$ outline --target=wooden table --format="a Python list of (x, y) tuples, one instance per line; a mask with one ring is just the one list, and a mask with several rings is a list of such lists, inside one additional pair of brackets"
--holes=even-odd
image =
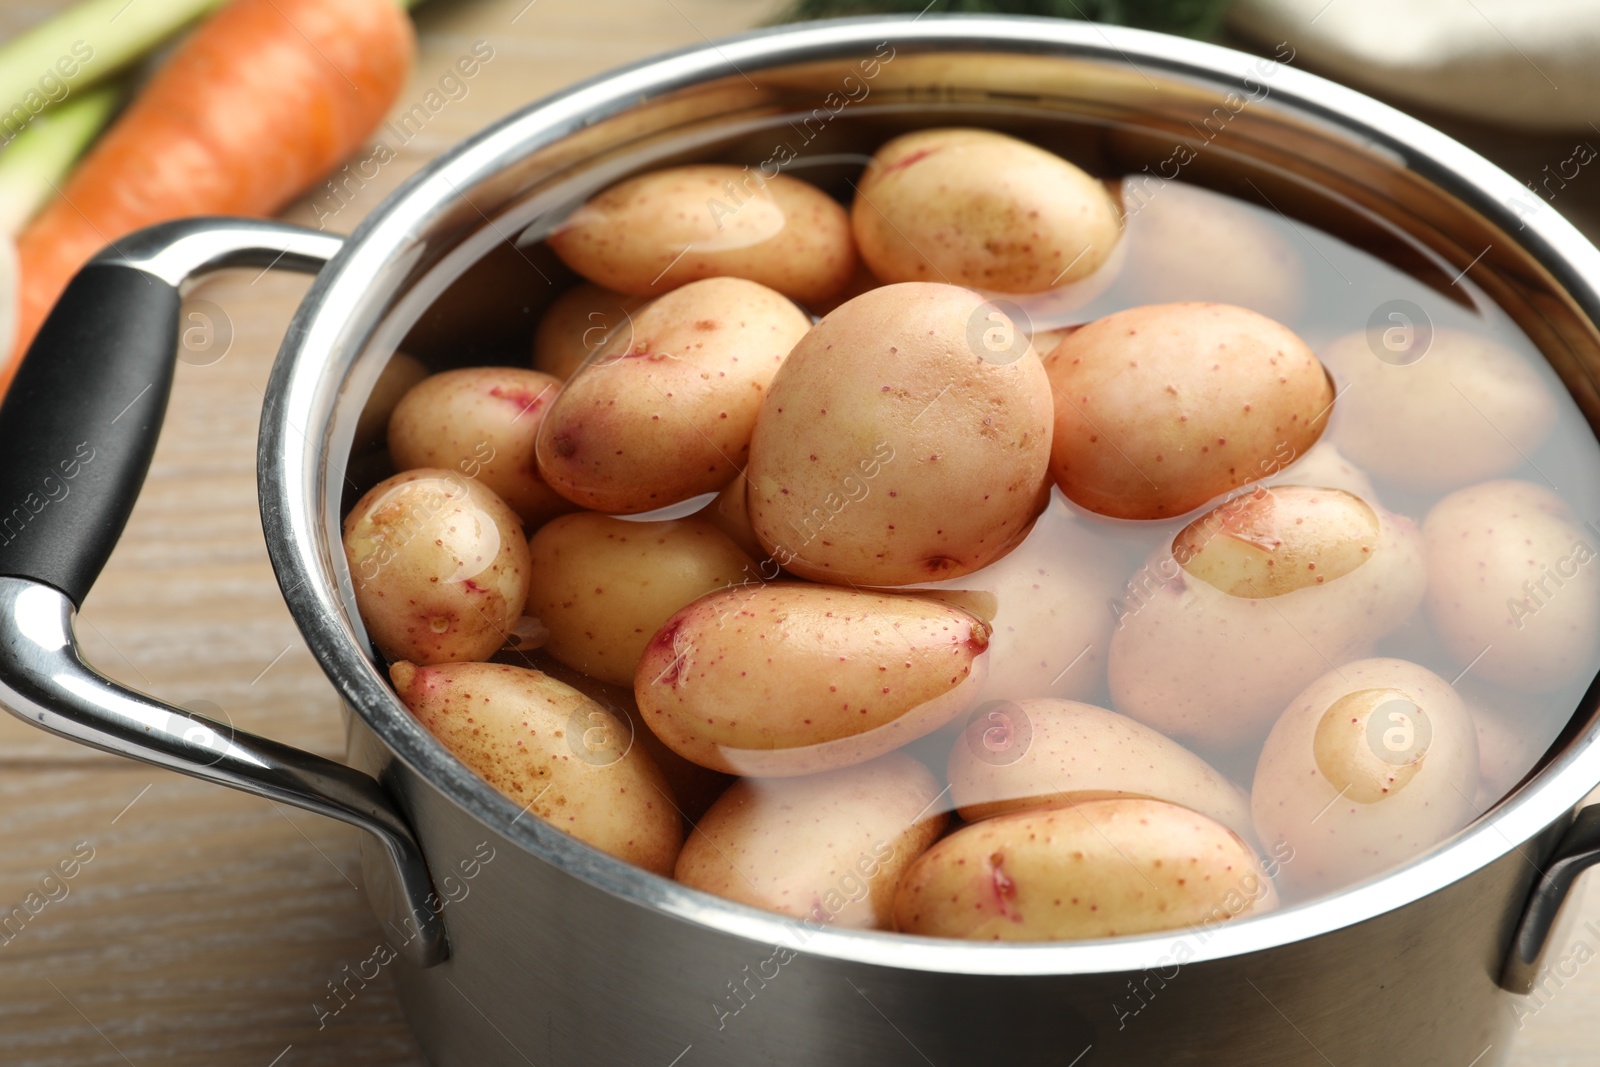
[[(367, 958), (380, 935), (353, 883), (357, 866), (355, 832), (335, 822), (69, 745), (0, 715), (0, 916), (33, 894), (56, 897), (0, 946), (0, 1064), (208, 1067), (421, 1066), (423, 1062), (388, 984), (375, 983), (321, 1030), (314, 1010), (344, 966)], [(197, 295), (223, 310), (235, 337), (226, 357), (206, 367), (180, 363), (169, 416), (145, 491), (121, 544), (80, 616), (80, 635), (93, 662), (128, 683), (182, 704), (199, 701), (238, 726), (335, 757), (343, 750), (337, 702), (280, 601), (257, 520), (253, 460), (262, 389), (286, 321), (307, 284), (302, 278), (242, 274), (212, 280)], [(345, 229), (423, 161), (516, 106), (606, 68), (752, 26), (770, 7), (728, 0), (438, 0), (417, 10), (420, 56), (401, 107), (410, 107), (479, 39), (495, 49), (463, 99), (452, 101), (367, 185), (331, 228)], [(1600, 1041), (1600, 965), (1588, 967), (1525, 1022), (1515, 1062), (1533, 1067), (1593, 1064)], [(1468, 130), (1524, 178), (1569, 154), (1568, 137), (1532, 141)], [(1600, 177), (1586, 176), (1556, 206), (1600, 223)], [(0, 36), (9, 36), (59, 5), (10, 2), (0, 7)], [(69, 882), (46, 881), (46, 874), (77, 851), (81, 866)], [(287, 215), (311, 223), (314, 211), (304, 202)], [(1581, 912), (1600, 920), (1600, 899)]]

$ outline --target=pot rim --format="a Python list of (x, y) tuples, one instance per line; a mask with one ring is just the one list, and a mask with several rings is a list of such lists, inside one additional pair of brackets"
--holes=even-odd
[[(524, 814), (454, 758), (414, 721), (354, 639), (338, 581), (349, 574), (330, 550), (324, 455), (332, 405), (375, 323), (356, 314), (416, 245), (421, 224), (448, 209), (467, 188), (519, 158), (646, 99), (729, 75), (806, 62), (861, 58), (886, 39), (898, 50), (1042, 54), (1130, 65), (1226, 92), (1244, 88), (1244, 78), (1266, 60), (1230, 49), (1147, 31), (1044, 18), (933, 15), (832, 20), (761, 30), (653, 58), (592, 78), (513, 113), (425, 166), (374, 210), (317, 277), (291, 322), (268, 384), (258, 446), (258, 476), (264, 533), (279, 585), (304, 638), (344, 700), (394, 755), (471, 816), (526, 851), (598, 889), (675, 918), (764, 945), (797, 946), (815, 956), (891, 968), (977, 975), (1028, 976), (1128, 972), (1193, 962), (1271, 950), (1361, 923), (1420, 900), (1516, 851), (1537, 871), (1523, 846), (1567, 815), (1600, 780), (1600, 723), (1592, 722), (1529, 782), (1434, 853), (1366, 883), (1296, 906), (1212, 927), (1074, 943), (992, 944), (829, 928), (709, 896), (605, 855)], [(1553, 209), (1517, 216), (1508, 205), (1526, 187), (1479, 155), (1423, 123), (1365, 95), (1292, 67), (1276, 65), (1271, 80), (1274, 99), (1348, 138), (1393, 157), (1508, 232), (1555, 277), (1591, 322), (1600, 322), (1600, 252)], [(1593, 687), (1580, 707), (1594, 707)]]

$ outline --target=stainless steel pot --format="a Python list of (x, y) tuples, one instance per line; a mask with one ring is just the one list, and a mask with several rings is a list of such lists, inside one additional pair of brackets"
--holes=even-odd
[[(863, 145), (912, 124), (983, 123), (1059, 140), (1119, 171), (1160, 163), (1181, 143), (1196, 149), (1184, 175), (1220, 187), (1246, 179), (1283, 210), (1310, 221), (1336, 209), (1431, 255), (1441, 277), (1467, 270), (1542, 348), (1593, 424), (1600, 424), (1600, 252), (1504, 173), (1450, 139), (1368, 98), (1288, 67), (1172, 37), (1060, 21), (929, 17), (804, 25), (740, 37), (624, 69), (526, 108), (441, 158), (400, 188), (347, 240), (271, 223), (203, 219), (158, 227), (119, 243), (78, 276), (42, 333), (0, 410), (0, 502), (19, 505), (0, 528), (0, 699), (11, 712), (65, 737), (337, 817), (363, 828), (366, 890), (400, 960), (393, 969), (415, 1033), (435, 1064), (963, 1064), (1492, 1065), (1507, 1053), (1515, 995), (1527, 991), (1572, 878), (1600, 857), (1600, 810), (1573, 811), (1600, 778), (1594, 689), (1540, 767), (1516, 793), (1445, 845), (1403, 869), (1323, 900), (1216, 928), (1069, 945), (991, 946), (821, 928), (715, 899), (609, 859), (519, 811), (447, 754), (399, 705), (370, 652), (354, 608), (337, 531), (356, 416), (390, 352), (431, 329), (471, 329), (436, 321), (438, 310), (511, 268), (541, 270), (536, 238), (588, 193), (640, 168), (697, 157), (762, 162), (777, 141), (811, 134), (810, 163), (850, 165)], [(106, 680), (79, 657), (72, 616), (116, 541), (148, 465), (170, 382), (180, 287), (212, 269), (245, 265), (317, 272), (271, 374), (259, 446), (261, 515), (280, 585), (305, 638), (351, 710), (349, 767), (229, 729)], [(520, 295), (509, 304), (513, 317), (537, 310)]]

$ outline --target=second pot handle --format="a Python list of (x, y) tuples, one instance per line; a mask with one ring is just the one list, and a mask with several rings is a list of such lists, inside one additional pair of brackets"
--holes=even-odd
[(149, 468), (173, 380), (182, 285), (208, 271), (230, 267), (282, 268), (314, 273), (342, 247), (339, 237), (277, 223), (227, 219), (191, 219), (141, 230), (100, 255), (73, 279), (41, 328), (0, 407), (0, 648), (0, 704), (17, 717), (68, 739), (340, 819), (375, 836), (390, 864), (393, 887), (383, 919), (400, 941), (398, 951), (418, 966), (431, 966), (449, 955), (438, 903), (420, 847), (397, 806), (375, 779), (335, 761), (237, 730), (113, 682), (83, 660), (72, 630), (73, 618), (124, 530)]
[(1500, 985), (1509, 992), (1526, 995), (1533, 990), (1559, 914), (1577, 877), (1600, 861), (1600, 804), (1593, 804), (1580, 810), (1551, 853), (1531, 891), (1518, 924), (1500, 978)]

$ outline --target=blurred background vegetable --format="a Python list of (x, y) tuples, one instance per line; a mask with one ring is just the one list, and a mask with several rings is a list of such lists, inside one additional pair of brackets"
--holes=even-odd
[(26, 126), (0, 155), (0, 357), (14, 334), (18, 300), (18, 269), (14, 235), (57, 190), (75, 161), (113, 115), (124, 94), (121, 85), (112, 84), (80, 92)]
[(137, 229), (175, 218), (208, 214), (271, 215), (360, 146), (389, 111), (410, 74), (415, 35), (401, 5), (393, 0), (232, 0), (185, 39), (17, 240), (20, 282), (15, 345), (0, 375), (0, 386), (8, 384), (25, 349), (72, 274), (100, 249)]

